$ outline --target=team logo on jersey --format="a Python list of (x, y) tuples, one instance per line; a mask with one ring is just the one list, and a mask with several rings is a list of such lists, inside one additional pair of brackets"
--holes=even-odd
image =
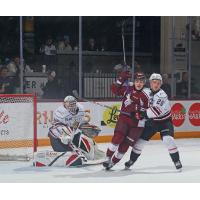
[(174, 126), (178, 127), (182, 125), (184, 123), (186, 114), (186, 111), (184, 107), (181, 103), (176, 103), (172, 106), (171, 110), (172, 114), (172, 119)]
[(112, 128), (114, 128), (118, 119), (119, 115), (119, 113), (120, 112), (116, 111), (120, 109), (120, 104), (113, 104), (112, 106), (112, 110), (108, 108), (104, 111), (103, 116), (103, 120), (106, 125)]
[(200, 126), (200, 103), (195, 103), (190, 106), (192, 107), (190, 107), (188, 112), (189, 118), (190, 123), (195, 126)]

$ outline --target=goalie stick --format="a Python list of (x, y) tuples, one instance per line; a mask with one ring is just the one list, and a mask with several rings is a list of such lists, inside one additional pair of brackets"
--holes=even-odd
[[(91, 103), (95, 104), (99, 106), (107, 108), (112, 110), (113, 108), (113, 107), (105, 105), (106, 104), (97, 103), (99, 102), (89, 100), (84, 98), (81, 98), (78, 93), (77, 90), (73, 90), (72, 92), (75, 97), (79, 100), (80, 100)], [(115, 110), (120, 113), (128, 116), (131, 117), (131, 114), (120, 110), (118, 109)]]

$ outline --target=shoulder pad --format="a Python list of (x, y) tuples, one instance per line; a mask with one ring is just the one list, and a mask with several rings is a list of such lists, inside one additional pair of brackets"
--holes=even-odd
[(160, 98), (167, 98), (167, 95), (161, 88), (160, 91), (157, 93), (155, 94)]
[(65, 108), (64, 106), (60, 106), (55, 110), (54, 114), (62, 118), (69, 114), (69, 113)]
[(151, 93), (151, 92), (150, 88), (145, 88), (147, 87), (143, 88), (142, 92), (146, 93), (147, 94)]

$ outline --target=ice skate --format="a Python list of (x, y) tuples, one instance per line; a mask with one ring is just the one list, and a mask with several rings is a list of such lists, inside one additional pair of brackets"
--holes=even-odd
[(108, 161), (107, 159), (104, 163), (103, 161), (103, 166), (106, 170), (110, 170), (114, 165), (114, 163), (112, 163), (110, 159)]
[(182, 170), (182, 165), (180, 161), (180, 160), (176, 162), (174, 162), (175, 168), (176, 166), (177, 171), (181, 172)]
[(125, 163), (125, 168), (126, 170), (130, 168), (134, 163), (134, 161), (130, 160), (126, 162)]

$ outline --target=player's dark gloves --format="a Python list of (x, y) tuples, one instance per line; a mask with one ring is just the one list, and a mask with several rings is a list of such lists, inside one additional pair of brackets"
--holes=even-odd
[(128, 71), (124, 71), (122, 72), (121, 72), (117, 80), (117, 83), (122, 84), (127, 80), (129, 79), (127, 78), (131, 78), (131, 73)]
[(130, 113), (131, 115), (131, 119), (134, 121), (141, 120), (142, 118), (139, 112), (132, 112)]
[(146, 111), (139, 111), (135, 112), (131, 112), (131, 117), (133, 120), (137, 120), (148, 119), (148, 117)]
[(148, 119), (147, 113), (145, 109), (144, 111), (139, 111), (140, 117), (143, 119)]

